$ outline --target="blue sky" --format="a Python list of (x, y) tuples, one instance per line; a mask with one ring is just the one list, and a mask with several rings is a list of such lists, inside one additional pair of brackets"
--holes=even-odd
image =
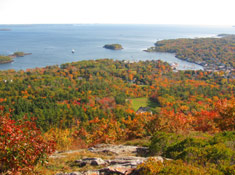
[(200, 25), (235, 25), (234, 16), (235, 18), (235, 0), (160, 0), (0, 0), (0, 24), (26, 24), (49, 23), (93, 23), (124, 24), (182, 24), (193, 25), (191, 24)]

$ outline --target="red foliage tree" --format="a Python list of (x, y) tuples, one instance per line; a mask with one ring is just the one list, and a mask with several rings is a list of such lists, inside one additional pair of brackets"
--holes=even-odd
[(6, 174), (19, 174), (21, 173), (26, 174), (29, 172), (33, 171), (34, 167), (37, 163), (44, 163), (48, 157), (48, 155), (54, 151), (55, 147), (55, 142), (50, 140), (51, 141), (46, 141), (42, 136), (40, 130), (36, 126), (35, 121), (23, 121), (21, 120), (17, 122), (13, 120), (8, 116), (1, 116), (0, 119), (0, 173), (8, 172)]

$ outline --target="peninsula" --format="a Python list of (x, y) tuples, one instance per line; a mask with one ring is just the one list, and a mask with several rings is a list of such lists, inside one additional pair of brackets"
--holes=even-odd
[(119, 50), (123, 49), (122, 45), (118, 44), (107, 44), (103, 46), (104, 48), (114, 50)]
[(176, 39), (164, 40), (156, 42), (154, 47), (151, 47), (143, 51), (150, 52), (164, 52), (175, 53), (177, 58), (203, 66), (204, 70), (211, 71), (232, 71), (235, 67), (235, 60), (234, 62), (235, 55), (235, 51), (234, 53), (235, 47), (234, 45), (235, 41), (235, 35), (225, 34), (217, 35), (221, 38), (204, 38), (188, 39), (184, 38)]
[(13, 62), (12, 58), (8, 56), (2, 56), (1, 54), (0, 59), (0, 64), (4, 64)]
[(0, 64), (4, 64), (13, 62), (13, 58), (20, 57), (22, 57), (26, 55), (31, 55), (32, 53), (17, 52), (14, 52), (13, 54), (6, 56), (0, 55)]

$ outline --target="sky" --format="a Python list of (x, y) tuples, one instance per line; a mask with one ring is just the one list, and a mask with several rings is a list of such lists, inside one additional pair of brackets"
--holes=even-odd
[(235, 0), (0, 0), (0, 24), (67, 24), (65, 23), (74, 24), (89, 24), (93, 23), (110, 24), (173, 24), (196, 25), (235, 25)]

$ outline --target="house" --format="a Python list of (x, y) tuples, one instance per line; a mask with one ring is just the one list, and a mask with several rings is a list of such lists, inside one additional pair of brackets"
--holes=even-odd
[(140, 107), (136, 112), (136, 114), (139, 114), (148, 113), (152, 115), (152, 112), (149, 107)]

